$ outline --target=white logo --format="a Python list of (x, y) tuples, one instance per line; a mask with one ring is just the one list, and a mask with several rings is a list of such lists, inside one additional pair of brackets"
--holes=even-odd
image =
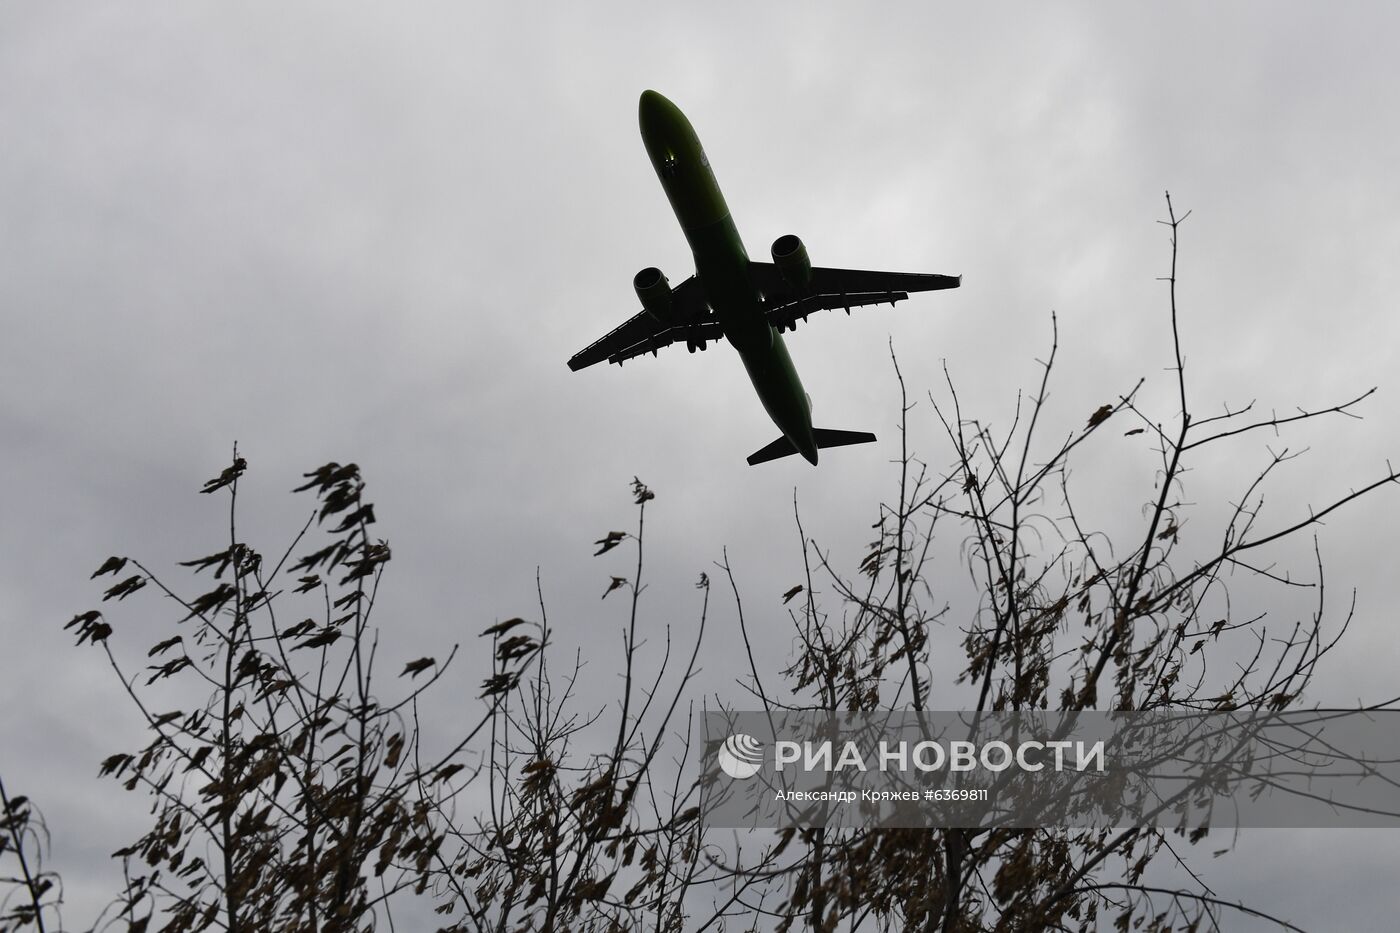
[(745, 779), (754, 776), (762, 766), (762, 748), (758, 740), (747, 734), (733, 734), (720, 747), (717, 755), (720, 768), (732, 778)]

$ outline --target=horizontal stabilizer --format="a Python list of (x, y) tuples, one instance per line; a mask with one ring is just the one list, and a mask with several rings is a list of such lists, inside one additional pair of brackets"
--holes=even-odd
[(748, 465), (755, 465), (799, 453), (796, 448), (785, 436), (780, 436), (776, 440), (750, 455), (747, 459)]
[(848, 431), (814, 428), (814, 438), (819, 449), (875, 442), (878, 438), (871, 432)]
[[(873, 442), (877, 440), (874, 433), (815, 428), (813, 433), (816, 446), (820, 449)], [(799, 453), (797, 449), (785, 435), (780, 437), (748, 457), (747, 461), (751, 466)]]

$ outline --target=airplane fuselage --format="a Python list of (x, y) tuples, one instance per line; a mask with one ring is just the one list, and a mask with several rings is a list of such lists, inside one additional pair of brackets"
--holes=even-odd
[(808, 399), (780, 334), (769, 324), (763, 309), (763, 296), (752, 280), (749, 259), (730, 212), (693, 127), (681, 111), (662, 95), (650, 90), (642, 94), (639, 109), (641, 134), (650, 158), (693, 253), (697, 277), (706, 301), (718, 317), (724, 336), (737, 350), (764, 408), (782, 433), (809, 462), (817, 464), (818, 454)]

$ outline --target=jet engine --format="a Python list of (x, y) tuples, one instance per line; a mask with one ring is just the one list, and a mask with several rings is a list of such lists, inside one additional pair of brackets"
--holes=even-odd
[(788, 234), (778, 238), (772, 243), (771, 254), (775, 265), (786, 283), (797, 292), (804, 292), (810, 286), (812, 275), (812, 267), (804, 244), (796, 235)]
[(646, 267), (636, 274), (633, 281), (634, 289), (645, 311), (659, 323), (664, 324), (670, 320), (672, 307), (671, 300), (671, 289), (667, 279), (657, 267)]

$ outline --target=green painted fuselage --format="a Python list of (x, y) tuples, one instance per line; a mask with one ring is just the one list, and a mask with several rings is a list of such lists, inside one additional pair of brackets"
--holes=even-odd
[(687, 118), (672, 102), (650, 89), (642, 93), (639, 108), (640, 130), (649, 156), (693, 253), (697, 277), (707, 303), (717, 315), (725, 337), (737, 350), (764, 408), (783, 434), (810, 463), (816, 464), (818, 456), (808, 400), (780, 334), (768, 322), (763, 311), (763, 298), (751, 279), (748, 257), (729, 210), (695, 132)]

